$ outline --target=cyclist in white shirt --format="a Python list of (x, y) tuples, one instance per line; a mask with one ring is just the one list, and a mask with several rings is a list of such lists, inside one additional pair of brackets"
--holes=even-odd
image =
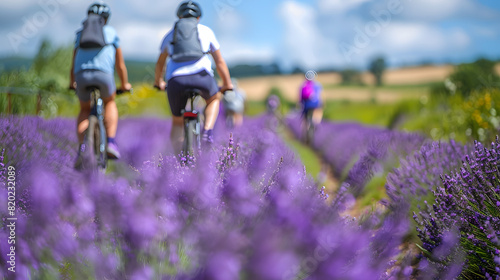
[[(199, 89), (202, 93), (201, 95), (206, 101), (204, 128), (202, 139), (205, 143), (213, 143), (213, 138), (212, 131), (218, 116), (221, 94), (228, 90), (232, 90), (233, 87), (227, 65), (220, 52), (220, 46), (213, 32), (209, 27), (199, 24), (199, 20), (202, 14), (200, 6), (196, 2), (189, 1), (181, 4), (178, 9), (177, 14), (179, 20), (175, 27), (167, 33), (163, 40), (161, 47), (161, 53), (156, 64), (155, 75), (155, 85), (163, 90), (166, 89), (172, 115), (172, 129), (170, 135), (175, 151), (179, 151), (183, 140), (183, 118), (181, 112), (185, 107), (188, 97), (185, 93), (187, 89)], [(201, 45), (201, 57), (193, 59), (176, 59), (177, 54), (173, 42), (184, 36), (176, 34), (177, 24), (183, 19), (188, 19), (195, 20), (195, 30), (198, 34), (196, 44)], [(219, 90), (212, 68), (212, 63), (207, 54), (211, 54), (214, 60), (217, 71), (222, 81), (222, 86)], [(167, 58), (168, 62), (165, 69)], [(166, 71), (165, 78), (163, 76)]]

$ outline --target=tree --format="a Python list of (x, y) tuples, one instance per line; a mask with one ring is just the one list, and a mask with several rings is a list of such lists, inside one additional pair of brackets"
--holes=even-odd
[(381, 86), (382, 84), (382, 77), (386, 67), (385, 59), (382, 57), (377, 57), (370, 63), (369, 70), (374, 76), (376, 81), (376, 86)]
[(341, 77), (342, 85), (363, 85), (361, 74), (358, 70), (349, 68), (345, 69), (340, 72)]
[(35, 57), (33, 61), (32, 68), (35, 72), (35, 73), (39, 75), (44, 72), (43, 71), (46, 66), (49, 62), (50, 61), (50, 57), (53, 51), (52, 46), (49, 40), (45, 39), (44, 39), (41, 44), (39, 48), (39, 50)]

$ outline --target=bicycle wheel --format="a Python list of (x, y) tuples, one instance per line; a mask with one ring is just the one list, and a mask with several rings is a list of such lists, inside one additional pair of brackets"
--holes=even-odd
[(183, 154), (185, 156), (194, 154), (193, 153), (194, 132), (194, 130), (193, 132), (192, 121), (188, 119), (184, 119), (184, 133)]
[(90, 156), (91, 166), (100, 170), (105, 171), (107, 164), (107, 159), (105, 137), (102, 132), (103, 125), (96, 116), (91, 115), (89, 118), (89, 126), (87, 130), (86, 137), (86, 141)]
[(104, 123), (104, 121), (102, 118), (98, 120), (99, 125), (99, 140), (98, 150), (96, 145), (96, 150), (98, 151), (97, 156), (98, 168), (102, 170), (100, 171), (105, 171), (107, 167), (107, 162), (108, 158), (107, 151), (107, 136)]
[(185, 119), (184, 126), (185, 136), (183, 146), (183, 154), (186, 155), (194, 156), (196, 152), (200, 150), (201, 145), (200, 128), (199, 122), (195, 119)]

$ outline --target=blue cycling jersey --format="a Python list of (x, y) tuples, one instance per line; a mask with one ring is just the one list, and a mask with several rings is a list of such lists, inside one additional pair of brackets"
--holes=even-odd
[(119, 46), (119, 39), (115, 30), (112, 26), (105, 25), (103, 30), (105, 39), (107, 45), (102, 48), (88, 49), (83, 49), (79, 48), (81, 33), (81, 29), (77, 33), (75, 43), (76, 54), (75, 58), (74, 71), (75, 74), (83, 70), (99, 70), (110, 74), (114, 73), (116, 50)]

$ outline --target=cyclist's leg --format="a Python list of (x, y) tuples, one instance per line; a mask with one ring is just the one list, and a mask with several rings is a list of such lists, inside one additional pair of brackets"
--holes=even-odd
[(320, 107), (314, 109), (312, 117), (313, 123), (315, 126), (321, 123), (323, 115), (323, 109), (320, 105)]
[(233, 118), (235, 128), (236, 127), (240, 127), (243, 123), (243, 114), (241, 113), (234, 113)]
[(197, 75), (197, 85), (202, 91), (202, 96), (205, 100), (207, 105), (204, 112), (205, 116), (204, 131), (210, 131), (214, 128), (219, 112), (220, 103), (222, 95), (219, 91), (216, 80), (210, 74), (204, 71)]
[(304, 105), (301, 115), (302, 125), (305, 127), (307, 124), (307, 119), (308, 113), (310, 109), (309, 109), (305, 106)]
[(115, 138), (116, 135), (119, 116), (117, 106), (115, 100), (115, 95), (112, 96), (107, 98), (103, 98), (104, 106), (104, 124), (105, 122), (107, 136), (110, 138)]
[(83, 161), (82, 154), (85, 149), (84, 143), (85, 139), (85, 132), (89, 125), (88, 119), (90, 115), (91, 110), (90, 105), (90, 101), (84, 101), (80, 100), (80, 110), (79, 114), (77, 118), (77, 130), (78, 146), (77, 155), (74, 166), (75, 170), (81, 170), (83, 167)]
[(120, 159), (121, 155), (117, 144), (115, 141), (119, 116), (117, 106), (115, 100), (115, 93), (111, 97), (103, 98), (104, 106), (104, 125), (106, 130), (107, 140), (107, 153), (109, 159)]
[(182, 150), (182, 146), (184, 139), (184, 120), (182, 116), (172, 116), (172, 127), (170, 133), (170, 139), (175, 153), (177, 153)]
[(220, 102), (221, 96), (222, 96), (220, 92), (217, 92), (217, 93), (211, 96), (210, 98), (206, 99), (206, 103), (207, 103), (205, 110), (205, 117), (204, 130), (206, 131), (211, 130), (214, 128), (216, 121), (218, 117)]
[(116, 135), (117, 128), (119, 116), (117, 107), (115, 102), (116, 90), (114, 75), (100, 71), (92, 71), (93, 75), (92, 80), (94, 85), (98, 87), (100, 91), (100, 95), (104, 103), (104, 122), (106, 129), (106, 133), (108, 137), (113, 139)]
[(182, 144), (184, 140), (184, 120), (181, 112), (185, 108), (188, 98), (185, 94), (184, 96), (185, 90), (189, 87), (188, 83), (191, 78), (184, 76), (172, 77), (168, 82), (166, 90), (167, 92), (167, 97), (172, 115), (172, 125), (170, 133), (170, 137), (172, 148), (174, 149), (174, 153), (180, 153), (182, 150)]
[(91, 109), (90, 105), (90, 101), (84, 101), (80, 100), (80, 111), (77, 120), (77, 135), (79, 144), (83, 144), (84, 140), (84, 133), (85, 131), (88, 127), (88, 118), (90, 114)]
[(85, 70), (80, 72), (75, 75), (75, 80), (77, 84), (76, 93), (78, 97), (80, 104), (80, 110), (79, 114), (77, 118), (77, 135), (79, 144), (82, 144), (84, 140), (84, 133), (88, 126), (88, 119), (91, 110), (90, 105), (91, 104), (90, 97), (90, 90), (88, 90), (88, 86), (90, 86), (92, 81), (92, 75), (91, 71)]

